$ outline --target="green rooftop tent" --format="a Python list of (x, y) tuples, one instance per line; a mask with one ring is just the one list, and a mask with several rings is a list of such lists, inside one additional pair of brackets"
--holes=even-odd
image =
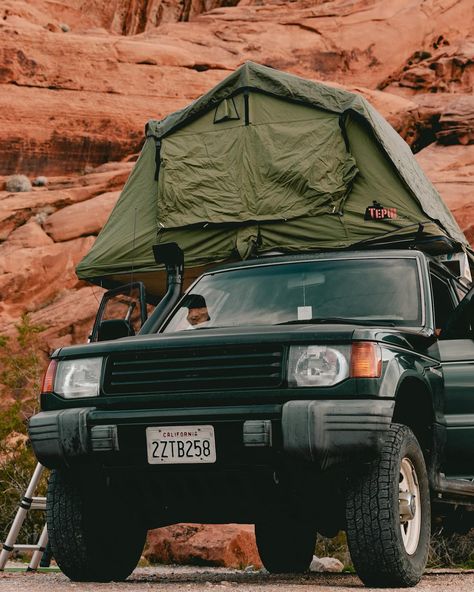
[(211, 263), (279, 251), (289, 252), (360, 247), (375, 241), (410, 239), (418, 233), (446, 238), (465, 249), (469, 248), (466, 239), (441, 198), (418, 165), (407, 145), (394, 130), (362, 96), (307, 80), (253, 63), (247, 62), (210, 91), (185, 108), (159, 121), (148, 121), (144, 147), (115, 207), (91, 250), (76, 268), (79, 278), (108, 287), (134, 280), (144, 280), (149, 295), (157, 297), (164, 291), (164, 278), (153, 258), (152, 245), (172, 241), (177, 242), (185, 253), (186, 278), (188, 283)]

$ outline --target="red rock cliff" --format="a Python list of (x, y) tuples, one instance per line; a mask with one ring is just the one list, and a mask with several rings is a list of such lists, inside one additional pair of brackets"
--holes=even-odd
[(214, 85), (247, 58), (311, 78), (344, 85), (365, 95), (409, 142), (472, 241), (474, 234), (470, 200), (474, 162), (473, 130), (474, 7), (471, 0), (378, 0), (282, 1), (242, 0), (237, 4), (232, 0), (69, 0), (59, 3), (42, 0), (4, 0), (0, 13), (0, 109), (3, 115), (0, 133), (0, 175), (19, 173), (50, 176), (50, 185), (20, 194), (0, 193), (0, 331), (10, 330), (23, 311), (30, 311), (34, 320), (48, 326), (46, 335), (49, 347), (84, 340), (99, 296), (98, 290), (78, 283), (72, 268), (88, 249), (112, 207), (131, 168), (131, 163), (100, 164), (120, 160), (139, 149), (146, 120), (161, 117), (184, 105)]

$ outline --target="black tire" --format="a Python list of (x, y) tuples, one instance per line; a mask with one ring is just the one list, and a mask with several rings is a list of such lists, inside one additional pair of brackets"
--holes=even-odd
[[(429, 487), (424, 459), (417, 439), (408, 427), (392, 423), (380, 456), (372, 464), (368, 473), (354, 483), (347, 496), (346, 511), (348, 545), (353, 563), (359, 577), (367, 586), (386, 587), (408, 587), (416, 585), (422, 577), (427, 562), (430, 540), (431, 523)], [(415, 492), (414, 505), (412, 497), (409, 505), (403, 506), (401, 491)], [(411, 482), (413, 487), (405, 490), (401, 484)], [(410, 472), (412, 477), (405, 478)]]
[(98, 582), (121, 581), (127, 578), (137, 565), (145, 542), (146, 530), (137, 520), (130, 508), (123, 503), (99, 482), (90, 485), (86, 491), (66, 472), (55, 470), (50, 475), (47, 497), (47, 526), (52, 553), (58, 565), (65, 575), (74, 581), (94, 581)]
[(307, 572), (313, 558), (317, 533), (315, 529), (291, 520), (276, 521), (274, 522), (260, 522), (255, 525), (256, 542), (260, 557), (265, 568), (271, 573), (302, 573)]

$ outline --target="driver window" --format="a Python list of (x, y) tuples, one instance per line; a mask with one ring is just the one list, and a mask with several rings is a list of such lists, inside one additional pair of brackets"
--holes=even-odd
[(449, 318), (456, 306), (448, 283), (442, 280), (436, 275), (432, 274), (431, 276), (433, 295), (434, 305), (436, 334), (438, 335), (445, 326)]

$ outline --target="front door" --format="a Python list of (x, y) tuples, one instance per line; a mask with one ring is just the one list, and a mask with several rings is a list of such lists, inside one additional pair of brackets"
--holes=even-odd
[(443, 470), (447, 477), (474, 478), (474, 348), (473, 331), (474, 307), (474, 288), (464, 298), (448, 319), (438, 342), (441, 363), (443, 368), (445, 391), (444, 408), (447, 430), (447, 438), (446, 455)]
[(108, 291), (103, 295), (89, 339), (90, 342), (106, 339), (117, 338), (112, 335), (117, 332), (117, 336), (136, 335), (147, 318), (147, 309), (145, 288), (143, 282), (135, 282), (129, 284), (123, 285)]

